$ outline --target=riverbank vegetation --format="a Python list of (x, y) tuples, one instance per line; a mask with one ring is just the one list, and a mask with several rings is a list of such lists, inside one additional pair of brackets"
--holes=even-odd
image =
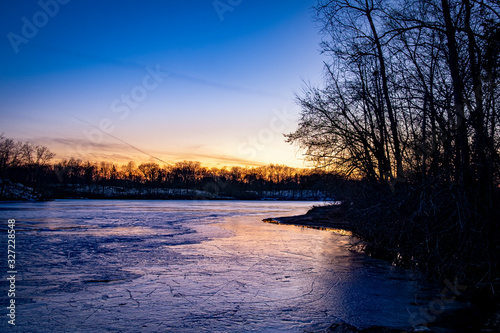
[(287, 136), (288, 141), (305, 149), (307, 158), (320, 167), (332, 169), (344, 176), (362, 180), (349, 182), (342, 192), (347, 216), (351, 220), (355, 233), (375, 249), (392, 251), (434, 279), (452, 281), (457, 279), (470, 285), (496, 292), (500, 281), (499, 252), (500, 116), (499, 101), (500, 37), (500, 5), (495, 1), (408, 0), (395, 2), (382, 0), (320, 0), (314, 10), (323, 35), (322, 52), (330, 58), (325, 64), (325, 83), (323, 87), (307, 86), (297, 98), (302, 110), (298, 129)]

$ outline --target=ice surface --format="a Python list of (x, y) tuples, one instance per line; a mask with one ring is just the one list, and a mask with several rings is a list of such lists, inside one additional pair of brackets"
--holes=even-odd
[[(411, 272), (348, 250), (349, 237), (326, 231), (262, 223), (262, 218), (305, 213), (314, 203), (307, 202), (183, 201), (60, 200), (46, 203), (0, 203), (1, 226), (6, 229), (7, 219), (16, 218), (17, 283), (15, 328), (8, 327), (6, 313), (7, 298), (2, 298), (1, 331), (38, 332), (103, 332), (158, 332), (172, 330), (176, 332), (300, 332), (324, 329), (341, 320), (359, 327), (380, 326), (409, 327), (409, 315), (419, 310), (413, 303), (418, 289), (422, 284)], [(6, 233), (2, 231), (1, 248), (6, 249)], [(1, 261), (2, 275), (6, 272), (6, 256)], [(1, 290), (7, 290), (7, 280), (2, 278)]]

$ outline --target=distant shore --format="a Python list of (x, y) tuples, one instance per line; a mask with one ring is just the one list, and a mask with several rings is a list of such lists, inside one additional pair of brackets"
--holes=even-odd
[(24, 185), (20, 183), (15, 183), (8, 180), (0, 180), (0, 201), (44, 201), (56, 199), (105, 199), (128, 200), (248, 200), (265, 200), (288, 201), (325, 201), (332, 202), (333, 198), (327, 192), (320, 190), (271, 190), (267, 189), (259, 190), (217, 191), (205, 189), (162, 187), (155, 188), (143, 186), (134, 187), (130, 186), (125, 187), (121, 186), (73, 185), (69, 186), (57, 185), (49, 185), (42, 189), (36, 189)]

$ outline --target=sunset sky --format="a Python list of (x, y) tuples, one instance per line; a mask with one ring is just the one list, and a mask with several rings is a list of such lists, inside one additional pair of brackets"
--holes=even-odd
[(318, 52), (320, 39), (317, 24), (313, 22), (311, 8), (315, 1), (264, 0), (132, 1), (25, 0), (21, 2), (5, 1), (0, 5), (0, 26), (2, 37), (0, 47), (0, 132), (7, 137), (46, 145), (61, 159), (73, 157), (93, 161), (106, 160), (121, 163), (131, 160), (176, 162), (182, 160), (197, 160), (209, 165), (255, 165), (276, 163), (304, 167), (300, 150), (284, 142), (283, 133), (289, 133), (296, 128), (300, 109), (295, 105), (294, 93), (300, 92), (304, 81), (320, 83), (323, 58)]

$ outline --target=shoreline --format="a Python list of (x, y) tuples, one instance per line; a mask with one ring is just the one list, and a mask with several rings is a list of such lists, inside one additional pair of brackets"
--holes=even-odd
[[(269, 218), (263, 219), (263, 222), (280, 225), (293, 225), (299, 227), (310, 228), (334, 232), (343, 235), (354, 237), (353, 232), (353, 225), (344, 217), (345, 213), (341, 205), (327, 205), (323, 206), (315, 206), (302, 215)], [(405, 330), (386, 327), (372, 327), (364, 329), (359, 329), (347, 323), (333, 323), (324, 333), (357, 333), (361, 332), (388, 333), (400, 333)]]
[[(264, 223), (268, 223), (280, 225), (291, 225), (299, 227), (309, 228), (334, 232), (343, 235), (354, 237), (353, 232), (353, 225), (344, 216), (345, 213), (341, 205), (327, 205), (323, 206), (314, 206), (303, 215), (299, 215), (267, 218), (262, 220)], [(363, 329), (359, 329), (347, 323), (342, 322), (333, 324), (323, 332), (328, 333), (366, 333), (370, 332), (379, 333), (401, 333), (405, 330), (386, 327), (371, 327)]]
[(344, 217), (345, 213), (343, 207), (340, 205), (327, 205), (323, 206), (314, 206), (309, 211), (302, 215), (267, 218), (262, 221), (268, 223), (299, 226), (323, 230), (327, 230), (331, 229), (336, 230), (341, 230), (349, 232), (351, 236), (355, 227)]
[[(435, 320), (424, 325), (415, 327), (413, 331), (425, 330), (427, 332), (437, 332), (441, 333), (452, 332), (470, 332), (471, 330), (478, 330), (482, 332), (500, 332), (500, 302), (498, 301), (494, 304), (488, 304), (492, 307), (485, 309), (481, 299), (476, 299), (479, 295), (470, 289), (468, 292), (463, 294), (459, 297), (463, 303), (467, 303), (467, 307), (456, 309), (451, 308), (445, 310), (437, 316)], [(261, 221), (268, 223), (280, 225), (293, 225), (299, 227), (310, 228), (329, 231), (352, 237), (356, 237), (355, 231), (357, 227), (345, 217), (345, 209), (340, 205), (327, 205), (323, 206), (314, 206), (309, 211), (302, 215), (266, 218)], [(389, 327), (372, 327), (363, 329), (359, 329), (347, 323), (333, 323), (324, 333), (353, 333), (364, 332), (387, 333), (406, 333), (405, 329), (396, 329)], [(364, 249), (358, 250), (370, 256), (387, 261), (388, 264), (395, 264), (390, 257), (379, 256), (369, 252)], [(482, 319), (477, 318), (478, 312), (483, 312)], [(436, 293), (440, 290), (438, 286)], [(490, 313), (485, 315), (485, 311)], [(396, 265), (403, 267), (405, 265)], [(364, 243), (361, 239), (360, 243)]]

